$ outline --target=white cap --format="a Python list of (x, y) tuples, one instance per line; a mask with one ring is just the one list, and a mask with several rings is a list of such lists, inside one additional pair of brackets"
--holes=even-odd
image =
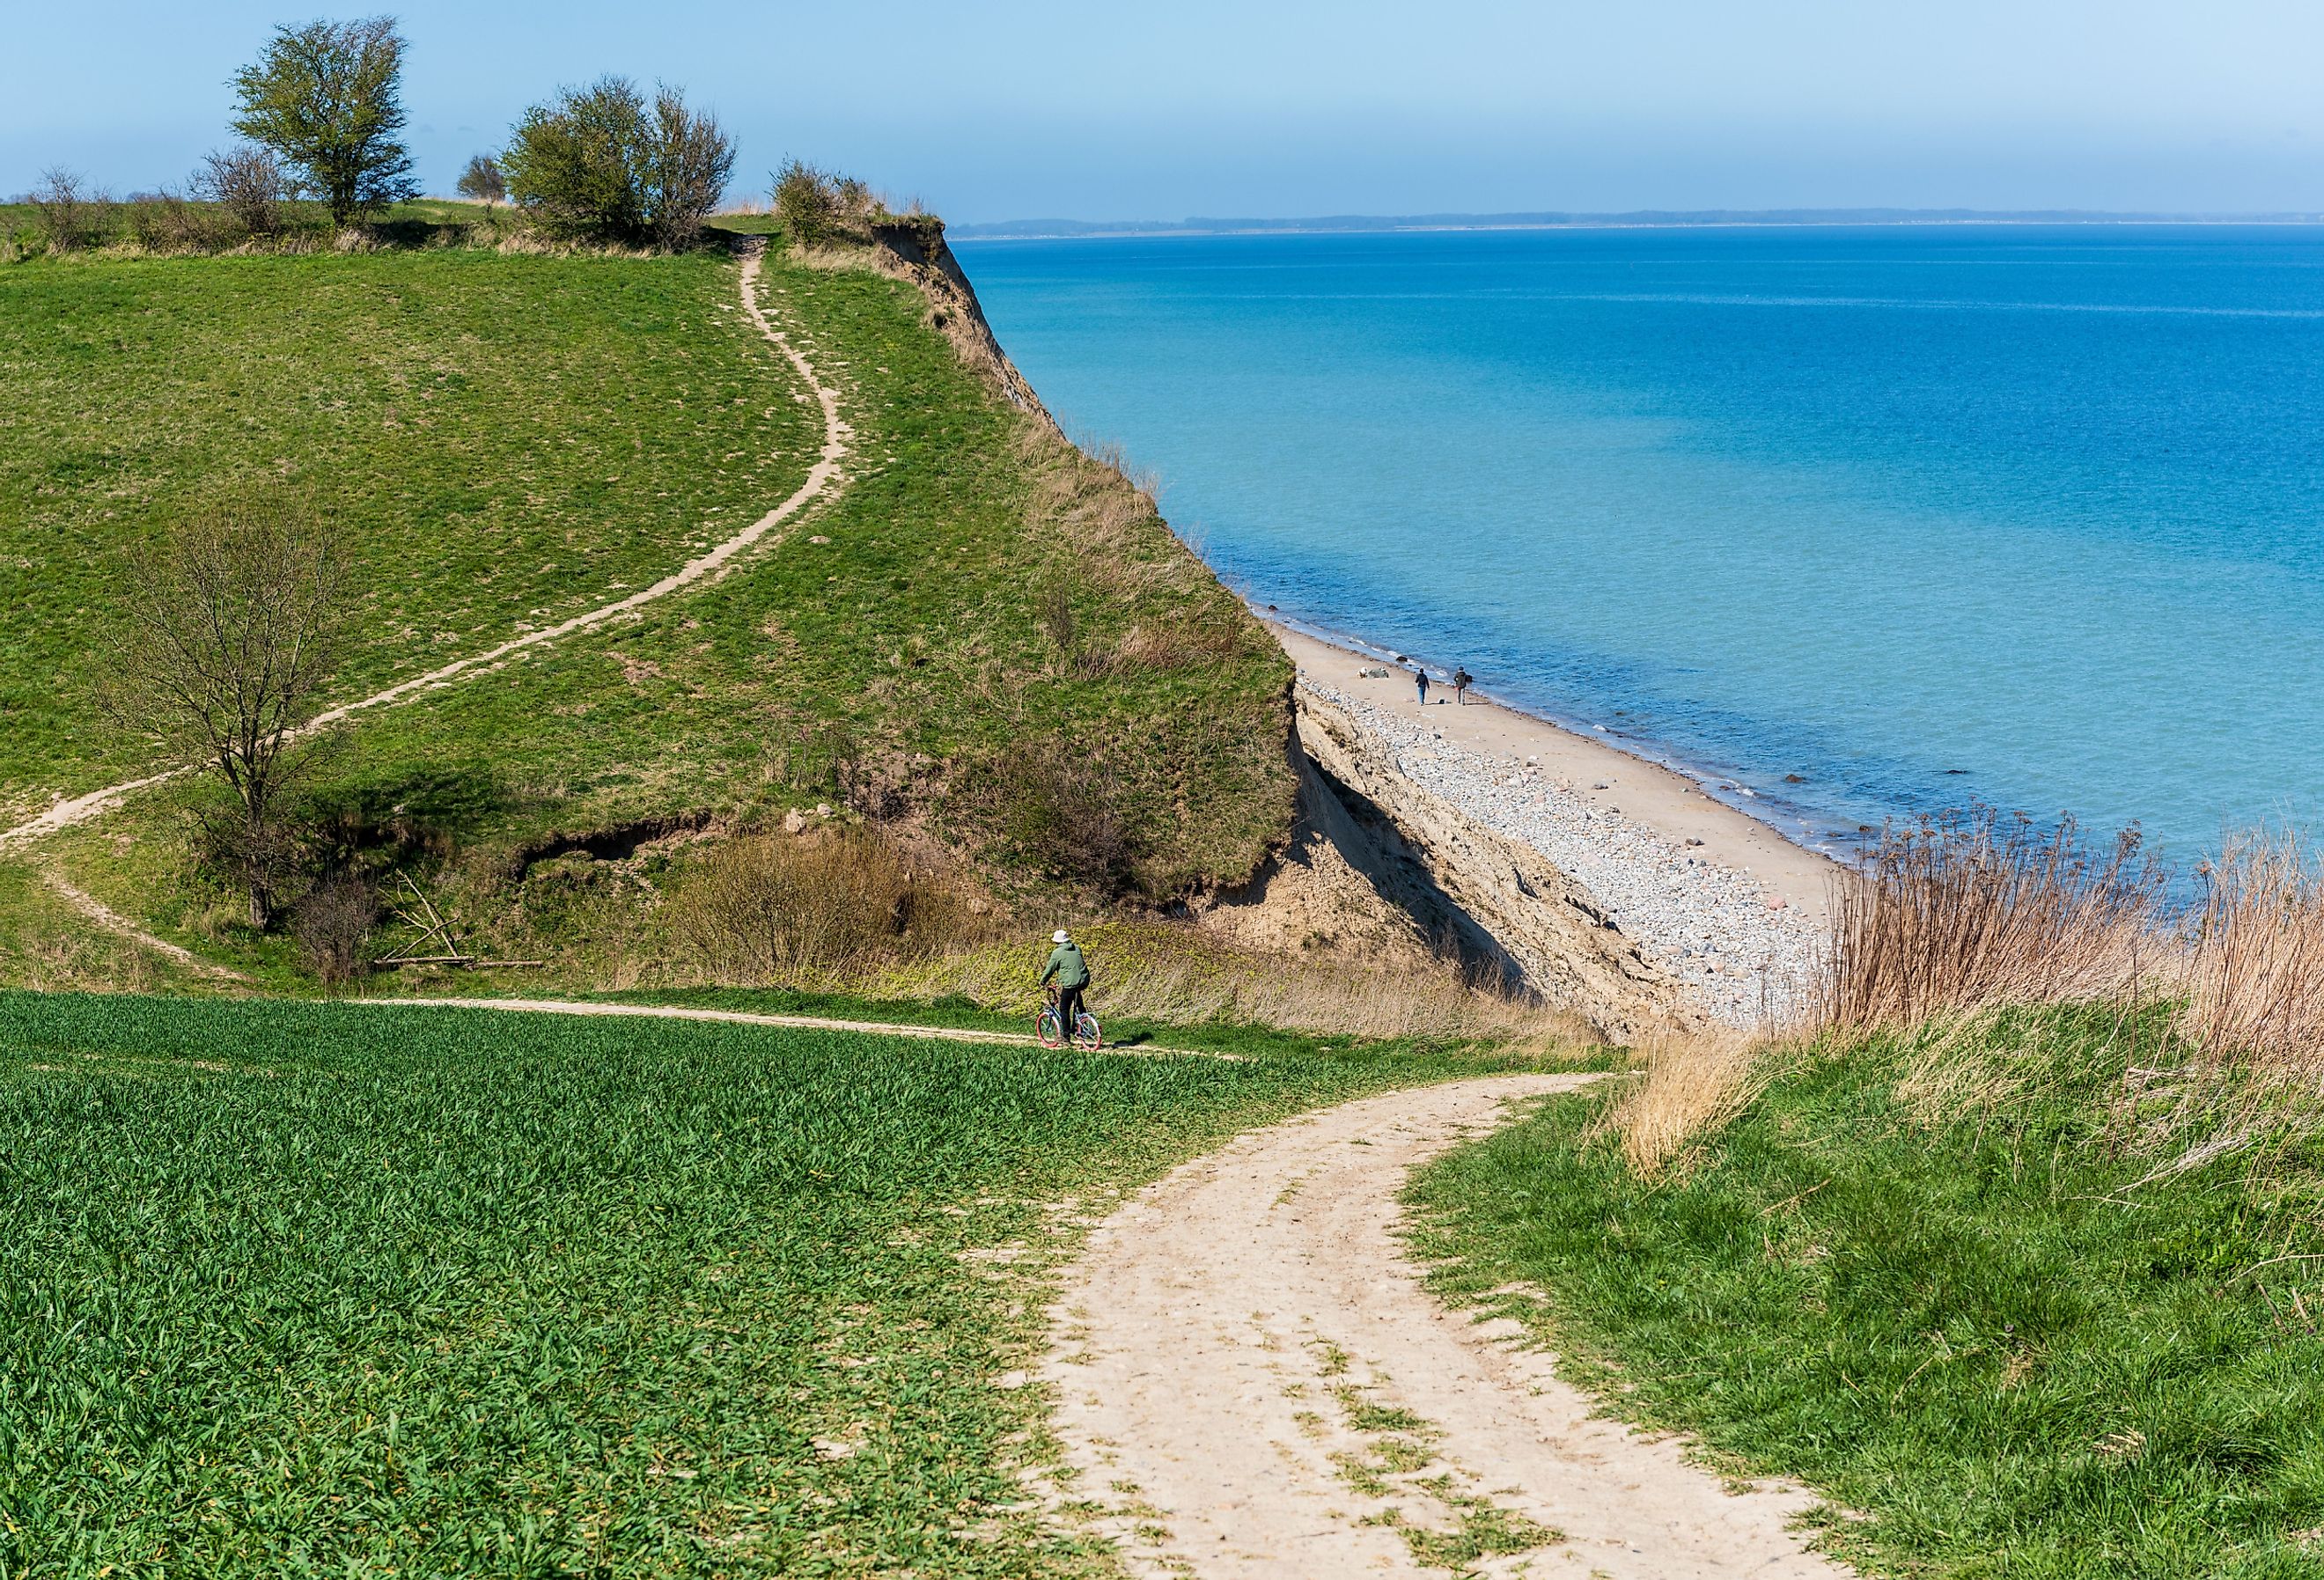
[(1068, 932), (1061, 928), (1053, 933), (1053, 943), (1059, 944), (1064, 944), (1070, 941)]

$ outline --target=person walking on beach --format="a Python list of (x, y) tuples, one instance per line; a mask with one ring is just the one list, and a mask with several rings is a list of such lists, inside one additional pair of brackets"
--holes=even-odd
[(1452, 680), (1455, 689), (1456, 705), (1465, 706), (1465, 693), (1475, 679), (1463, 667), (1457, 668)]
[(1416, 665), (1415, 672), (1418, 704), (1423, 707), (1426, 705), (1429, 682), (1425, 669)]

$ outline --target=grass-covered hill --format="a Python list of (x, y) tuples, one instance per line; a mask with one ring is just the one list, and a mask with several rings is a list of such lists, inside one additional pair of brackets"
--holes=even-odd
[[(847, 442), (844, 483), (720, 577), (330, 732), (302, 794), (318, 851), (374, 880), (412, 870), (500, 955), (549, 958), (567, 986), (624, 983), (671, 956), (669, 900), (720, 841), (820, 807), (879, 831), (913, 882), (941, 871), (956, 918), (1146, 903), (1249, 877), (1289, 823), (1286, 661), (1117, 470), (1077, 452), (956, 345), (958, 319), (863, 246), (802, 257), (774, 236), (758, 282), (759, 302), (837, 395)], [(351, 567), (352, 636), (332, 697), (347, 701), (645, 587), (797, 490), (825, 439), (812, 393), (743, 310), (740, 264), (724, 243), (674, 257), (450, 245), (250, 255), (153, 257), (124, 248), (0, 266), (0, 592), (13, 613), (0, 652), (0, 817), (12, 823), (52, 802), (167, 765), (155, 743), (112, 721), (96, 704), (127, 554), (225, 491), (278, 481), (321, 513)], [(175, 782), (65, 833), (0, 847), (0, 978), (56, 982), (176, 967), (101, 938), (42, 880), (51, 871), (166, 940), (260, 975), (293, 971), (288, 936), (249, 933), (187, 836), (198, 781)]]

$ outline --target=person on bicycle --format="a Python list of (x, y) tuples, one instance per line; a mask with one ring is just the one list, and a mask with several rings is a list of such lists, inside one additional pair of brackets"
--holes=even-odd
[(1058, 1019), (1067, 1041), (1071, 1041), (1077, 1017), (1083, 1010), (1083, 997), (1093, 978), (1083, 953), (1065, 929), (1060, 929), (1053, 933), (1053, 949), (1039, 982), (1046, 988), (1054, 977), (1058, 990)]

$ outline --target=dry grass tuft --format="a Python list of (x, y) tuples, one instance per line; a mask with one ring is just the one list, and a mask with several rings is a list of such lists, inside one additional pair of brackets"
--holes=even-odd
[(1587, 1135), (1616, 1141), (1631, 1170), (1641, 1178), (1653, 1178), (1688, 1155), (1692, 1141), (1714, 1135), (1748, 1109), (1772, 1079), (1777, 1067), (1769, 1044), (1738, 1031), (1717, 1030), (1651, 1038), (1637, 1049), (1643, 1069), (1596, 1118)]

